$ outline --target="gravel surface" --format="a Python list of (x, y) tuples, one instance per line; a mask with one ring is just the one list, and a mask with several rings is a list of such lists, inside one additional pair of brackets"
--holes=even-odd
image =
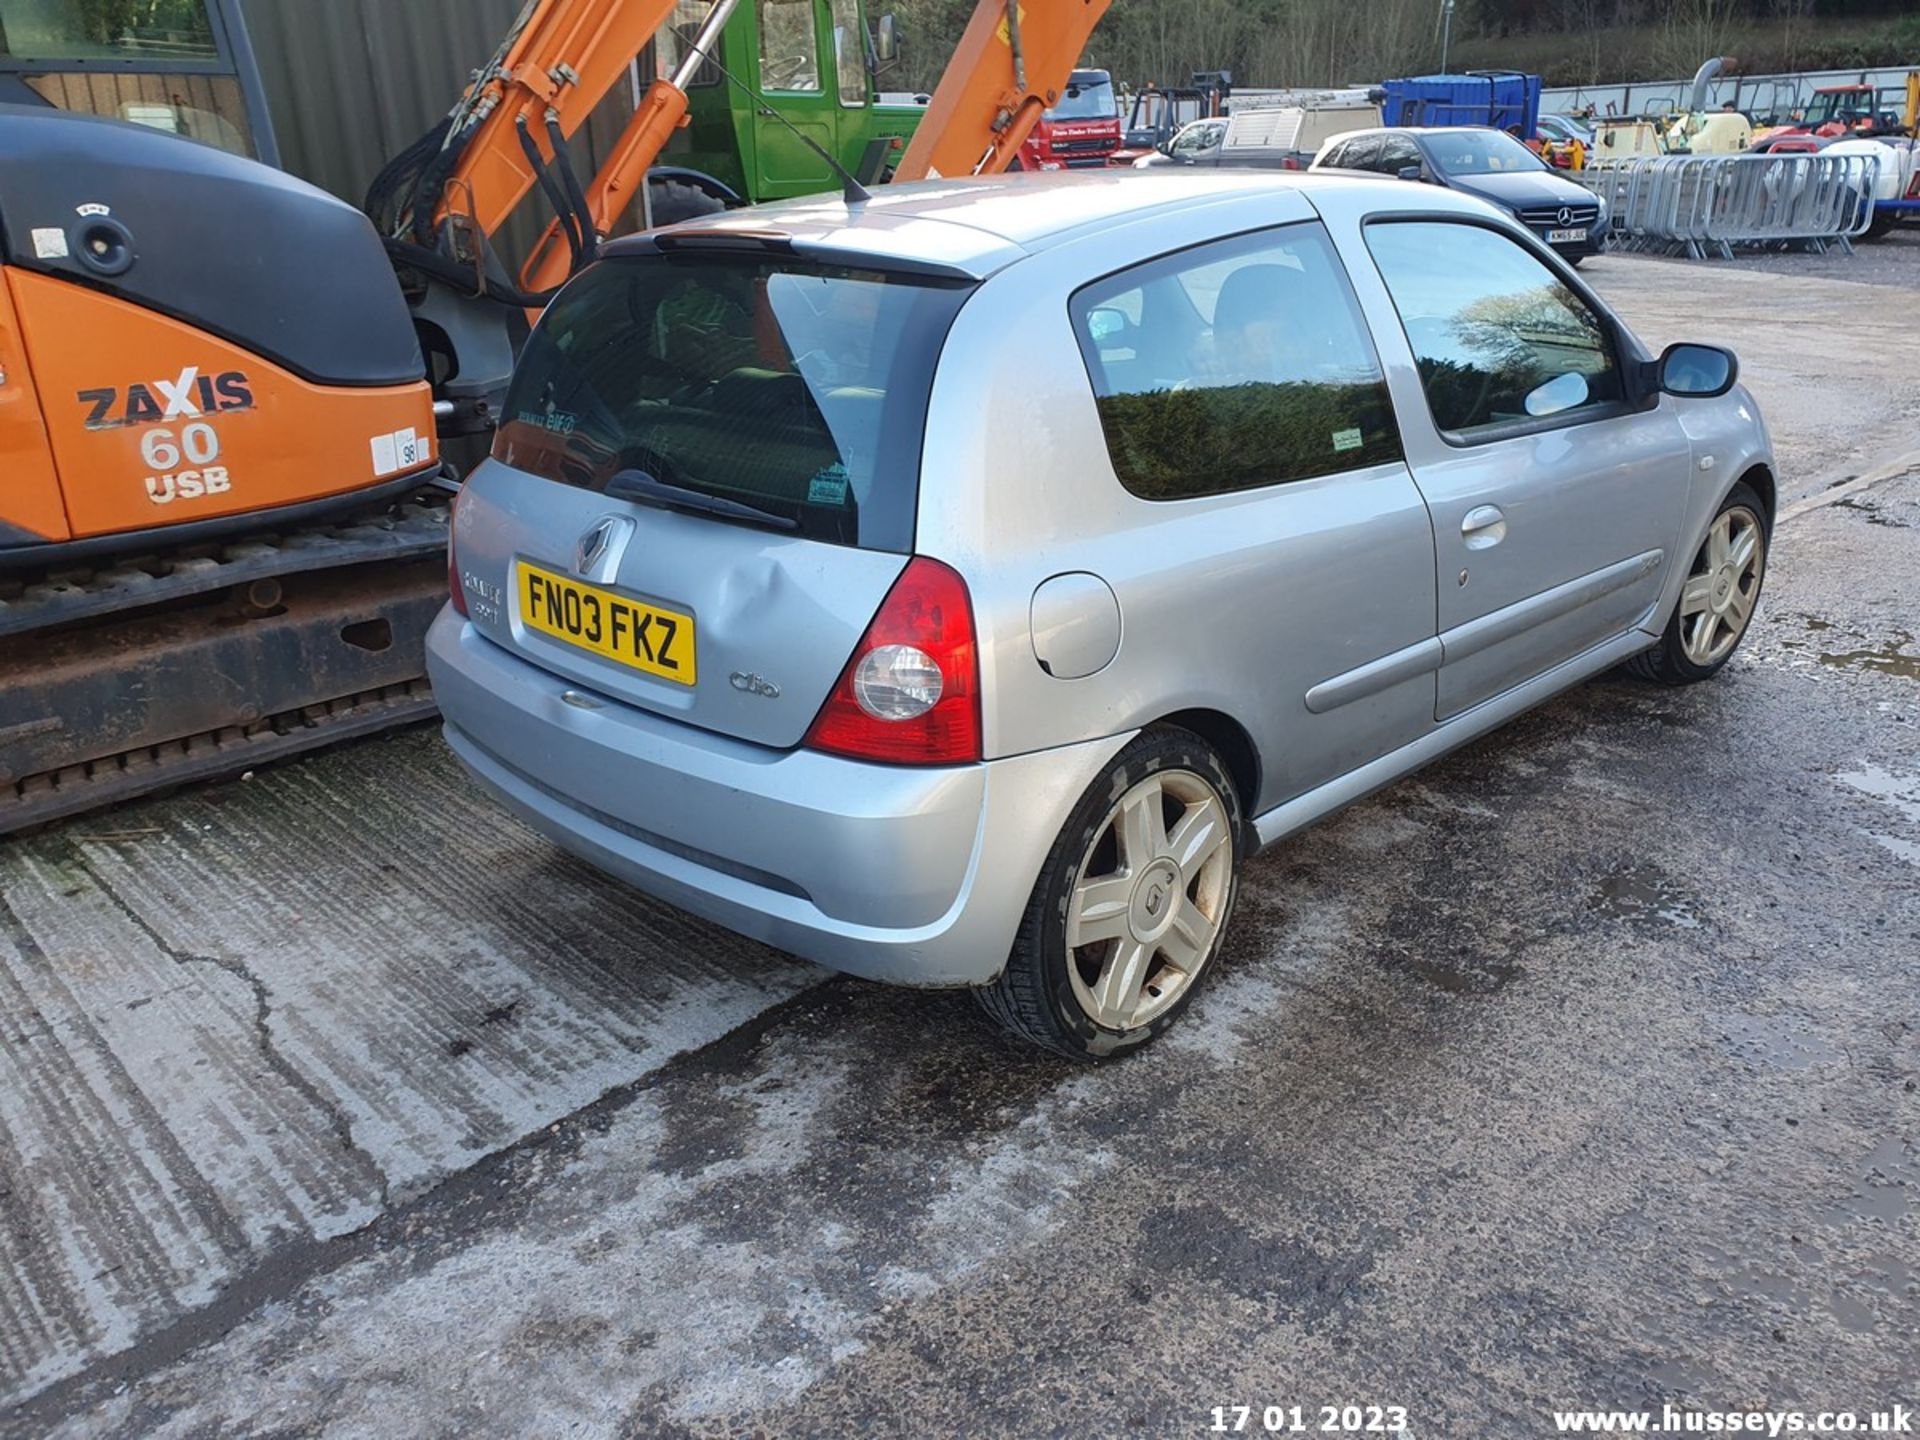
[(1821, 255), (1801, 250), (1756, 251), (1740, 249), (1733, 260), (1673, 260), (1660, 257), (1623, 254), (1619, 257), (1659, 265), (1695, 266), (1708, 265), (1723, 269), (1830, 279), (1904, 288), (1911, 294), (1920, 283), (1920, 221), (1901, 224), (1884, 239), (1855, 241), (1851, 255), (1836, 247)]

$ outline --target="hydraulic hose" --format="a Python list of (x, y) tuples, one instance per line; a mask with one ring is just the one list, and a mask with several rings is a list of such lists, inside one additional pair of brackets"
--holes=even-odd
[(570, 199), (554, 176), (550, 167), (538, 150), (524, 116), (516, 118), (516, 128), (521, 145), (535, 173), (539, 185), (556, 214), (570, 249), (572, 259), (569, 273), (577, 272), (584, 263), (585, 238), (581, 231), (578, 213), (574, 211)]
[(535, 293), (524, 292), (510, 286), (488, 284), (483, 286), (472, 269), (446, 257), (436, 250), (388, 236), (384, 242), (388, 254), (397, 263), (418, 271), (464, 295), (487, 299), (511, 308), (540, 311), (550, 302), (557, 290)]
[(546, 123), (554, 156), (554, 167), (558, 170), (570, 202), (580, 233), (581, 245), (574, 264), (574, 272), (597, 258), (598, 239), (593, 226), (590, 209), (571, 157), (571, 153), (557, 116), (549, 112)]

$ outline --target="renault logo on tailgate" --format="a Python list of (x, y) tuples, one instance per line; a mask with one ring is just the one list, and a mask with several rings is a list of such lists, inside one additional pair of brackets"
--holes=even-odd
[(580, 537), (576, 545), (574, 560), (576, 572), (584, 575), (606, 554), (615, 526), (615, 517), (609, 516), (602, 519)]

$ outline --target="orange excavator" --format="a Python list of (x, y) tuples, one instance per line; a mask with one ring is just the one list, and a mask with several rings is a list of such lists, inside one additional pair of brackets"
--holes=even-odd
[[(386, 169), (365, 213), (263, 164), (154, 128), (36, 105), (0, 104), (0, 834), (430, 715), (421, 637), (444, 596), (445, 498), (459, 478), (441, 451), (481, 445), (526, 325), (646, 194), (648, 172), (687, 113), (686, 87), (741, 0), (719, 0), (675, 36), (679, 63), (652, 83), (601, 170), (584, 184), (570, 166), (570, 142), (687, 0), (533, 0), (444, 123)], [(1005, 169), (1043, 111), (1056, 99), (1110, 0), (981, 0), (894, 178), (993, 173)], [(509, 216), (537, 190), (554, 215), (519, 273), (504, 272), (495, 244)]]

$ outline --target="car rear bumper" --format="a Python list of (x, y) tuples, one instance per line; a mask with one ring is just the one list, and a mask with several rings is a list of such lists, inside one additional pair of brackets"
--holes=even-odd
[(804, 750), (783, 751), (747, 744), (588, 694), (484, 638), (449, 608), (428, 634), (428, 667), (454, 753), (509, 810), (568, 850), (647, 893), (736, 931), (832, 968), (878, 980), (925, 986), (966, 986), (988, 983), (1002, 971), (1036, 876), (1069, 810), (1127, 735), (951, 769), (877, 766)]

